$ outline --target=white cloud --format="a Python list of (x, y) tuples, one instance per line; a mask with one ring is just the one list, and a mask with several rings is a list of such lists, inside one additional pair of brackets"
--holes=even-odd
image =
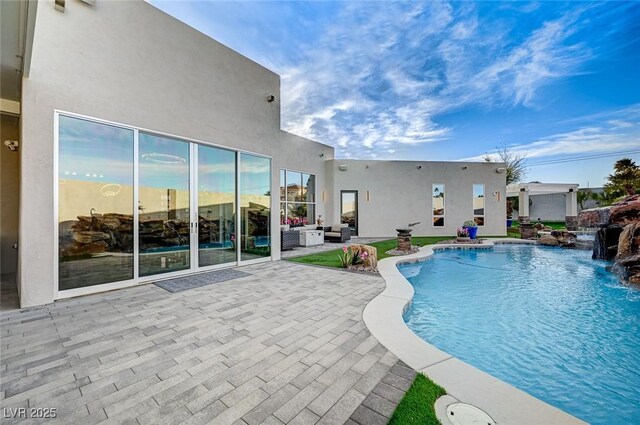
[[(579, 127), (573, 130), (544, 137), (529, 143), (510, 144), (509, 149), (515, 154), (525, 155), (528, 161), (544, 157), (580, 155), (587, 154), (640, 149), (640, 108), (639, 104), (607, 114), (607, 116), (617, 115), (626, 117), (625, 121), (618, 119), (608, 119), (594, 125)], [(481, 161), (485, 155), (479, 155), (469, 158), (465, 158), (460, 160)], [(487, 153), (495, 159), (495, 152)], [(636, 111), (635, 116), (629, 111)]]
[(556, 79), (580, 72), (580, 65), (592, 56), (583, 45), (566, 42), (580, 25), (580, 11), (571, 12), (541, 24), (519, 43), (514, 44), (511, 28), (497, 23), (481, 21), (473, 4), (459, 4), (454, 7), (447, 3), (376, 3), (375, 9), (364, 3), (350, 2), (318, 41), (307, 47), (302, 62), (285, 70), (282, 77), (283, 129), (338, 147), (338, 156), (351, 152), (357, 157), (360, 149), (392, 148), (399, 145), (414, 145), (444, 141), (452, 138), (452, 129), (439, 123), (438, 115), (472, 105), (498, 107), (511, 104), (533, 106), (539, 89)]

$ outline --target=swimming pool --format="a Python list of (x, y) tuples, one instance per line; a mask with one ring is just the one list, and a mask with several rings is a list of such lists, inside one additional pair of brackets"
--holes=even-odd
[(413, 303), (404, 318), (410, 329), (429, 343), (551, 404), (593, 424), (637, 424), (640, 413), (640, 290), (622, 285), (604, 269), (608, 262), (591, 260), (589, 251), (533, 246), (497, 246), (487, 250), (447, 250), (438, 252), (428, 261), (398, 267), (415, 288)]

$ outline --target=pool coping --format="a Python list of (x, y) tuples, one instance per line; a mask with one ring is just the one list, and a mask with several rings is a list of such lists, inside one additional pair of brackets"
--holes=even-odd
[(480, 244), (440, 244), (421, 247), (418, 253), (400, 257), (390, 257), (378, 261), (378, 269), (386, 284), (385, 289), (367, 304), (363, 312), (363, 320), (373, 336), (401, 360), (417, 371), (421, 372), (446, 389), (448, 397), (440, 399), (436, 404), (436, 413), (443, 425), (450, 425), (451, 422), (446, 415), (446, 406), (455, 402), (469, 403), (483, 410), (492, 417), (495, 422), (504, 424), (535, 425), (543, 423), (547, 425), (561, 425), (584, 424), (587, 423), (525, 392), (478, 369), (431, 345), (411, 331), (404, 321), (403, 315), (410, 306), (414, 295), (414, 288), (398, 270), (397, 265), (428, 261), (436, 250), (453, 249), (492, 249), (495, 244), (537, 244), (533, 241), (511, 238), (488, 238)]

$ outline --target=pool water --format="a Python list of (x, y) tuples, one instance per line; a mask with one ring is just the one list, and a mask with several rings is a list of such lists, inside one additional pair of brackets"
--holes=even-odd
[(597, 424), (640, 424), (640, 289), (620, 284), (617, 278), (605, 270), (606, 262), (591, 260), (591, 251), (571, 250), (550, 247), (498, 246), (487, 250), (447, 250), (435, 253), (431, 259), (421, 263), (400, 266), (400, 270), (416, 289), (413, 304), (405, 316), (406, 324), (420, 337), (452, 355), (590, 423)]

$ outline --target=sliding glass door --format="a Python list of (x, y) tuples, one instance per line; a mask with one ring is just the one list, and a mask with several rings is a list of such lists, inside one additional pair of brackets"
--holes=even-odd
[(147, 276), (190, 269), (191, 232), (190, 209), (190, 143), (141, 132), (139, 132), (139, 199), (138, 203), (139, 225), (139, 276)]
[(120, 286), (267, 258), (271, 256), (271, 160), (264, 157), (143, 131), (130, 127), (61, 113), (56, 115), (58, 156), (57, 163), (58, 290), (63, 291), (113, 283)]
[(271, 163), (268, 158), (242, 153), (240, 157), (240, 241), (241, 261), (267, 257), (271, 256), (270, 232), (271, 206)]
[(237, 252), (235, 244), (236, 196), (236, 152), (208, 146), (199, 145), (197, 150), (198, 164), (198, 203), (197, 216), (198, 240), (198, 267), (204, 267), (237, 262)]
[(66, 290), (118, 281), (134, 279), (134, 190), (134, 131), (110, 125), (60, 115), (58, 123), (58, 207), (57, 211), (58, 227), (58, 290)]

